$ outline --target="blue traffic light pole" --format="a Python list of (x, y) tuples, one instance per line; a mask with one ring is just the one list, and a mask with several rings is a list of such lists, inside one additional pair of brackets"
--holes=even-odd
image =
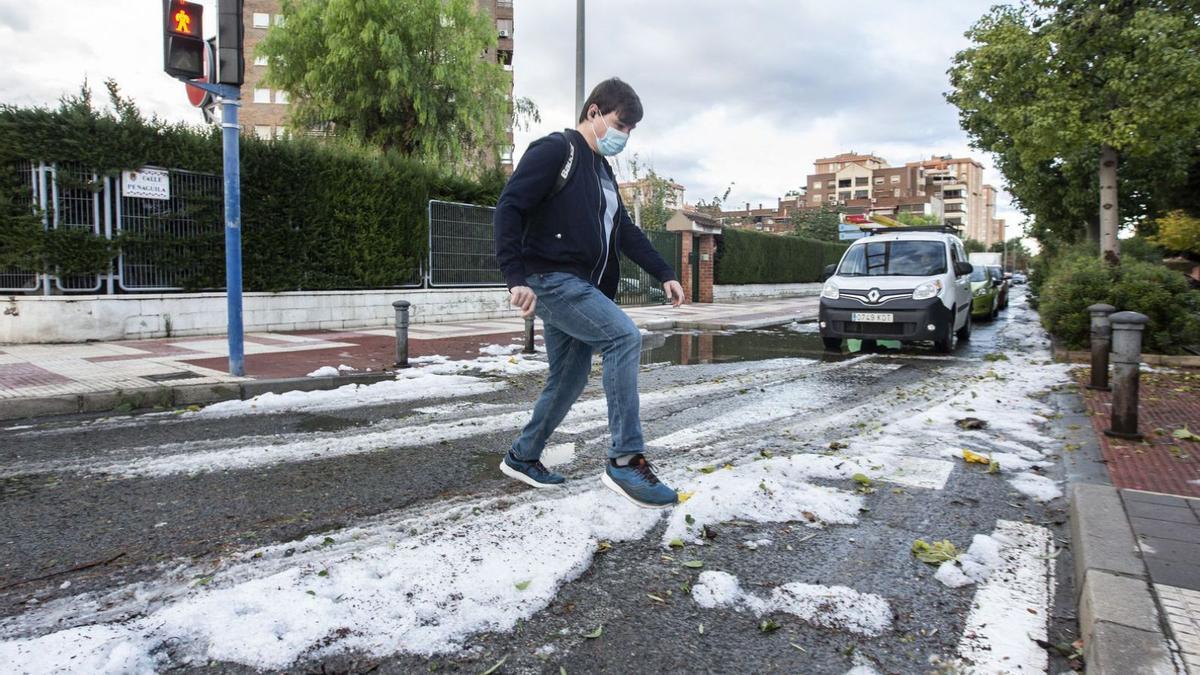
[(240, 195), (240, 126), (238, 120), (238, 110), (240, 106), (240, 88), (232, 85), (221, 85), (192, 81), (191, 85), (210, 92), (221, 106), (222, 122), (224, 197), (226, 262), (227, 314), (227, 332), (229, 352), (229, 372), (235, 376), (244, 376), (244, 337), (242, 301), (241, 216)]

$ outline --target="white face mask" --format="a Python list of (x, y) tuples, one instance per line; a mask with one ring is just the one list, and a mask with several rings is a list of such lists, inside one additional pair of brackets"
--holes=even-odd
[(597, 115), (605, 128), (605, 132), (604, 136), (597, 135), (593, 124), (593, 132), (596, 137), (597, 147), (600, 154), (604, 156), (613, 156), (619, 153), (624, 149), (629, 137), (627, 133), (608, 126), (602, 115)]

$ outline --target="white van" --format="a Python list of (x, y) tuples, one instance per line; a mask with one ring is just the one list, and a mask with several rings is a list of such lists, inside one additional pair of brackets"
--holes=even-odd
[(843, 339), (918, 341), (932, 341), (937, 352), (948, 353), (953, 349), (955, 339), (968, 340), (971, 332), (971, 296), (969, 276), (973, 269), (955, 229), (944, 227), (896, 227), (868, 230), (869, 236), (857, 240), (847, 249), (838, 265), (828, 265), (819, 303), (819, 327), (825, 348), (840, 351)]

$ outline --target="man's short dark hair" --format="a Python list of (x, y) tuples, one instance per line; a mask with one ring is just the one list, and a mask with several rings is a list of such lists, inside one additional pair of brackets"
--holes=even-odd
[(579, 122), (584, 122), (587, 117), (587, 112), (592, 105), (598, 105), (601, 114), (605, 115), (616, 110), (620, 121), (627, 126), (633, 126), (640, 122), (643, 116), (643, 109), (639, 97), (631, 86), (618, 78), (614, 77), (599, 83), (592, 91), (585, 102), (579, 116)]

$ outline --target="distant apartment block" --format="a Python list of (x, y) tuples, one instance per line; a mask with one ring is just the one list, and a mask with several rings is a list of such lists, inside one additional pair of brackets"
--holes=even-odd
[[(246, 57), (245, 81), (242, 87), (242, 102), (240, 117), (243, 133), (252, 134), (264, 139), (281, 138), (287, 133), (289, 102), (286, 92), (270, 89), (263, 82), (267, 69), (266, 59), (255, 55), (256, 49), (270, 27), (282, 23), (281, 0), (245, 0), (243, 17), (245, 29), (244, 50)], [(480, 9), (492, 17), (497, 29), (498, 40), (497, 47), (486, 51), (481, 58), (498, 63), (510, 73), (507, 98), (511, 102), (513, 91), (512, 77), (514, 44), (513, 0), (476, 0)], [(501, 164), (510, 170), (512, 161), (512, 127), (507, 132), (507, 145), (501, 152)], [(321, 129), (315, 129), (311, 132), (318, 136), (325, 132)]]
[[(656, 198), (656, 187), (649, 177), (634, 181), (620, 182), (618, 187), (623, 203), (632, 210), (634, 204), (639, 202), (645, 204)], [(665, 180), (666, 193), (664, 197), (664, 206), (671, 209), (683, 209), (685, 202), (685, 194), (686, 190), (684, 186), (673, 181)]]
[(996, 190), (983, 182), (983, 166), (974, 159), (941, 156), (893, 167), (877, 155), (851, 152), (815, 160), (813, 174), (807, 175), (802, 195), (779, 199), (775, 209), (760, 208), (723, 211), (720, 217), (727, 227), (773, 232), (792, 231), (792, 215), (799, 209), (835, 208), (848, 214), (879, 215), (893, 217), (905, 214), (936, 217), (946, 223), (961, 228), (965, 237), (977, 239), (988, 245), (1004, 238), (1003, 222), (994, 219)]

